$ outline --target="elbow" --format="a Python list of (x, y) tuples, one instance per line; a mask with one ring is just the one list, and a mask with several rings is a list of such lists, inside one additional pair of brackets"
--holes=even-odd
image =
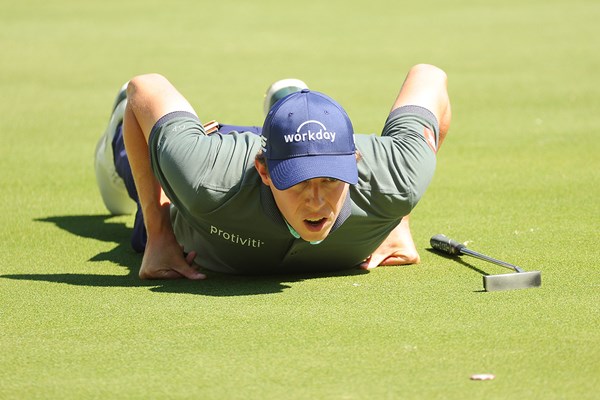
[(431, 64), (427, 64), (423, 63), (424, 64), (418, 64), (413, 66), (410, 71), (419, 75), (423, 74), (428, 76), (433, 77), (447, 83), (448, 78), (446, 72), (440, 68), (436, 66)]
[(135, 100), (141, 96), (146, 97), (147, 95), (163, 85), (163, 84), (168, 82), (166, 78), (162, 75), (157, 73), (150, 73), (146, 74), (138, 75), (131, 79), (128, 83), (126, 91), (128, 100), (131, 102), (135, 102)]

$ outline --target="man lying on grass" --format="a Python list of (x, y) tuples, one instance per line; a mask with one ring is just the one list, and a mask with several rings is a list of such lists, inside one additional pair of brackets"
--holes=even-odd
[(420, 260), (409, 229), (408, 216), (425, 191), (434, 173), (437, 152), (447, 132), (451, 117), (446, 74), (437, 67), (421, 64), (411, 68), (387, 118), (381, 135), (355, 135), (348, 115), (336, 101), (321, 93), (309, 90), (303, 82), (296, 80), (278, 81), (270, 87), (265, 100), (268, 112), (262, 127), (229, 126), (216, 123), (202, 125), (193, 106), (161, 75), (151, 74), (134, 77), (123, 88), (116, 100), (109, 126), (96, 148), (96, 176), (105, 205), (114, 214), (128, 213), (138, 206), (132, 241), (134, 248), (143, 253), (139, 276), (144, 279), (206, 278), (198, 269), (239, 274), (252, 274), (342, 270), (357, 267), (368, 269), (378, 266), (416, 263)]

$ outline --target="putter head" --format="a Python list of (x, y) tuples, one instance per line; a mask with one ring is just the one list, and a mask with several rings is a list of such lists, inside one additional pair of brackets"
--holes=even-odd
[(485, 291), (497, 291), (519, 289), (533, 288), (541, 286), (541, 271), (530, 271), (528, 272), (509, 273), (496, 275), (483, 275), (483, 283)]

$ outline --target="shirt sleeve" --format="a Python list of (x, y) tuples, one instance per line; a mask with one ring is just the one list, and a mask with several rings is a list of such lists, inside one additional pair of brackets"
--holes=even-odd
[(168, 114), (161, 118), (152, 129), (149, 140), (149, 146), (152, 169), (169, 199), (180, 209), (197, 216), (210, 212), (217, 208), (237, 192), (236, 188), (245, 183), (248, 177), (248, 171), (254, 170), (254, 157), (260, 147), (258, 136), (250, 133), (235, 133), (224, 135), (217, 133), (207, 135), (201, 123), (195, 115), (183, 111)]
[(382, 218), (397, 219), (409, 214), (424, 194), (434, 174), (436, 163), (436, 153), (439, 134), (439, 128), (437, 120), (432, 112), (420, 106), (403, 106), (393, 111), (386, 121), (381, 135), (356, 135), (355, 140), (362, 157), (358, 163), (359, 174), (358, 197), (363, 205)]

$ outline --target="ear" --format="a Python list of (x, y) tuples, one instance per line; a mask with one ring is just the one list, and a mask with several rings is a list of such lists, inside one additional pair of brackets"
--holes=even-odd
[(265, 185), (269, 186), (272, 184), (271, 183), (267, 168), (265, 163), (259, 162), (259, 161), (255, 159), (254, 161), (255, 165), (255, 167), (260, 176), (262, 181)]

